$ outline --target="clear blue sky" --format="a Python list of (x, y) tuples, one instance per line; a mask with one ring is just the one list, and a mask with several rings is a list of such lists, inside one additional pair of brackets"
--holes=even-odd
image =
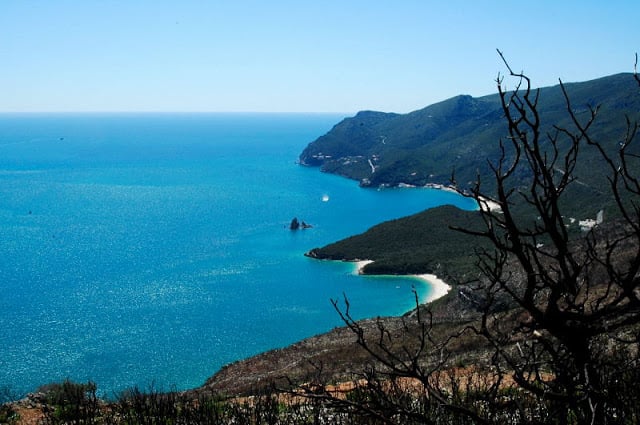
[(375, 0), (271, 1), (243, 0), (226, 1), (100, 0), (0, 0), (0, 111), (163, 111), (354, 112), (364, 109), (407, 112), (459, 94), (478, 96), (495, 93), (495, 78), (504, 68), (494, 49), (501, 48), (516, 70), (525, 70), (539, 86), (556, 84), (559, 77), (566, 81), (581, 81), (615, 73), (633, 71), (634, 52), (640, 52), (640, 1), (539, 1)]

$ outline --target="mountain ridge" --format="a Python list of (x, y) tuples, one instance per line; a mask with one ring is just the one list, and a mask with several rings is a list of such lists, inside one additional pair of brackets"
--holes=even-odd
[[(454, 172), (459, 189), (464, 190), (472, 186), (479, 175), (490, 173), (488, 162), (496, 162), (500, 154), (499, 140), (505, 140), (508, 135), (499, 93), (477, 97), (459, 95), (406, 114), (363, 111), (336, 124), (330, 131), (308, 144), (299, 157), (299, 164), (320, 167), (322, 171), (358, 180), (363, 187), (384, 187), (405, 184), (420, 186), (431, 184), (450, 184)], [(579, 119), (586, 118), (590, 108), (599, 105), (598, 117), (591, 129), (593, 137), (611, 139), (610, 148), (615, 149), (617, 138), (622, 136), (626, 129), (625, 115), (633, 121), (640, 119), (640, 100), (633, 94), (638, 90), (632, 73), (620, 73), (584, 82), (565, 83), (564, 87), (571, 99), (571, 106)], [(567, 113), (568, 107), (560, 85), (539, 88), (539, 106), (542, 133), (554, 133), (555, 125), (570, 130), (576, 129)], [(585, 187), (590, 187), (588, 196), (607, 191), (589, 174), (601, 170), (604, 164), (598, 163), (595, 153), (585, 149), (575, 174)], [(607, 201), (599, 200), (591, 209), (588, 202), (580, 202), (573, 210), (589, 209), (588, 214), (592, 215), (606, 207)], [(490, 181), (486, 179), (485, 189), (491, 191)], [(530, 176), (522, 176), (523, 183)]]
[[(455, 172), (457, 190), (467, 191), (480, 177), (483, 193), (491, 193), (495, 180), (488, 166), (489, 162), (497, 162), (501, 154), (499, 140), (506, 140), (508, 128), (499, 93), (475, 98), (468, 95), (459, 95), (407, 114), (395, 114), (363, 111), (338, 123), (331, 131), (310, 143), (300, 156), (301, 163), (320, 167), (324, 171), (359, 180), (364, 187), (411, 185), (450, 185)], [(306, 254), (316, 259), (349, 260), (364, 258), (376, 261), (362, 269), (365, 274), (393, 274), (436, 273), (446, 278), (471, 271), (474, 266), (472, 245), (457, 232), (442, 229), (475, 225), (481, 218), (478, 212), (460, 211), (453, 207), (440, 207), (380, 224), (362, 233), (310, 251)], [(578, 119), (590, 117), (590, 109), (599, 105), (598, 116), (590, 130), (592, 136), (604, 142), (612, 157), (626, 128), (625, 115), (635, 122), (640, 121), (640, 103), (633, 74), (621, 73), (589, 81), (563, 84), (571, 100), (571, 106)], [(604, 162), (594, 146), (583, 146), (574, 173), (576, 180), (568, 189), (562, 205), (570, 232), (580, 232), (580, 222), (587, 219), (594, 220), (601, 210), (608, 221), (616, 217), (615, 202), (602, 176), (610, 173), (609, 165)], [(538, 89), (540, 123), (549, 133), (559, 127), (575, 131), (561, 85)], [(521, 196), (513, 200), (512, 209), (524, 220), (535, 221)], [(514, 175), (515, 189), (526, 192), (532, 175)], [(551, 148), (547, 139), (547, 145), (541, 144), (542, 148)], [(562, 148), (568, 141), (557, 144)]]

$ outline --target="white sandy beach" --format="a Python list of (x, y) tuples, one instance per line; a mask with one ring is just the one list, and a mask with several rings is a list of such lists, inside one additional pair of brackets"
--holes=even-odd
[[(407, 277), (413, 277), (418, 278), (426, 282), (431, 288), (429, 295), (423, 297), (418, 301), (422, 304), (430, 302), (442, 297), (450, 291), (451, 287), (444, 281), (433, 274), (422, 274), (420, 275), (407, 275)], [(355, 262), (357, 274), (363, 274), (362, 269), (368, 264), (372, 263), (372, 260), (362, 260)]]
[(363, 274), (362, 269), (368, 264), (373, 263), (373, 261), (371, 260), (360, 260), (362, 261), (357, 261), (353, 263), (356, 265), (356, 269), (357, 274)]
[[(501, 208), (500, 204), (485, 197), (480, 197), (478, 200), (478, 208), (484, 211), (493, 212), (500, 212)], [(426, 183), (425, 187), (435, 189), (456, 193), (461, 193), (453, 186), (441, 185), (443, 184)]]
[[(423, 280), (432, 288), (429, 295), (420, 299), (421, 304), (431, 302), (446, 295), (450, 291), (451, 287), (444, 281), (433, 274), (423, 274), (419, 275), (409, 275), (411, 276)], [(501, 212), (501, 208), (500, 204), (485, 197), (480, 197), (478, 200), (478, 209), (488, 212)], [(459, 193), (455, 187), (438, 184), (433, 184), (429, 183), (425, 187), (452, 192)], [(368, 260), (355, 261), (357, 275), (358, 274), (363, 274), (362, 269), (368, 264), (372, 263), (374, 261)]]
[(420, 275), (415, 275), (413, 276), (421, 279), (425, 281), (430, 285), (431, 289), (431, 293), (427, 296), (420, 300), (421, 303), (426, 303), (431, 302), (446, 295), (450, 291), (451, 287), (444, 281), (433, 274), (424, 274)]

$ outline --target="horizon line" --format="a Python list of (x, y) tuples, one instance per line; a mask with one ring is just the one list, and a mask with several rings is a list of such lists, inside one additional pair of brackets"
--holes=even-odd
[(355, 115), (358, 111), (298, 111), (168, 111), (163, 111), (143, 110), (139, 111), (129, 110), (117, 110), (75, 111), (71, 110), (59, 111), (54, 110), (30, 111), (6, 111), (0, 110), (0, 114), (8, 115), (11, 114), (71, 114), (154, 114), (251, 114), (255, 115), (259, 114), (268, 115), (281, 115), (286, 114), (290, 115), (297, 114), (333, 114), (337, 115), (342, 114)]

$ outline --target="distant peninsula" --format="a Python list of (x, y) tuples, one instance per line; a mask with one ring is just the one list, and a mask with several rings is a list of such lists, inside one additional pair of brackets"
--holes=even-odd
[[(506, 138), (507, 132), (499, 94), (477, 97), (460, 95), (407, 114), (403, 114), (363, 111), (336, 124), (331, 130), (308, 145), (299, 156), (299, 164), (320, 167), (322, 171), (336, 174), (357, 180), (364, 187), (424, 186), (428, 184), (451, 185), (453, 176), (459, 189), (464, 190), (472, 186), (479, 176), (483, 177), (485, 190), (491, 190), (492, 178), (486, 178), (490, 172), (488, 164), (496, 161), (500, 153), (500, 140)], [(585, 82), (564, 84), (580, 117), (588, 114), (589, 106), (601, 105), (598, 114), (598, 119), (591, 130), (596, 137), (620, 138), (626, 128), (625, 115), (633, 121), (640, 119), (640, 99), (632, 94), (637, 90), (632, 74), (622, 73)], [(611, 200), (604, 195), (608, 191), (600, 178), (605, 165), (598, 162), (592, 153), (584, 153), (575, 172), (580, 183), (573, 188), (576, 192), (567, 208), (580, 217), (594, 217), (599, 210), (606, 209)], [(572, 128), (566, 113), (566, 105), (560, 85), (539, 89), (539, 109), (543, 133), (553, 134), (555, 125)], [(523, 175), (519, 178), (525, 183), (530, 176)]]
[(473, 226), (479, 228), (482, 224), (480, 214), (475, 211), (464, 211), (450, 205), (444, 205), (411, 216), (385, 222), (373, 227), (364, 233), (347, 238), (320, 248), (315, 248), (304, 254), (309, 257), (319, 259), (354, 261), (365, 259), (373, 261), (362, 268), (362, 273), (367, 274), (405, 275), (414, 274), (435, 274), (446, 280), (459, 281), (474, 270), (475, 259), (475, 250), (488, 247), (486, 242), (451, 229), (450, 226), (465, 227)]
[[(363, 111), (336, 124), (331, 130), (308, 145), (300, 154), (299, 163), (356, 180), (364, 187), (386, 187), (421, 186), (447, 188), (454, 184), (458, 191), (467, 192), (480, 177), (485, 192), (492, 192), (495, 180), (491, 175), (489, 164), (497, 161), (500, 155), (500, 141), (507, 137), (507, 129), (499, 95), (495, 94), (477, 98), (461, 95), (407, 114)], [(451, 228), (482, 226), (479, 212), (460, 210), (452, 206), (444, 206), (380, 224), (365, 232), (325, 246), (312, 249), (305, 254), (311, 258), (353, 261), (361, 259), (374, 260), (363, 269), (364, 274), (410, 274), (433, 273), (449, 282), (463, 281), (475, 269), (476, 251), (485, 248), (483, 242), (456, 231)], [(640, 97), (633, 95), (637, 87), (632, 74), (623, 73), (585, 82), (565, 84), (579, 117), (588, 115), (589, 108), (599, 105), (598, 119), (591, 130), (595, 136), (616, 141), (626, 130), (625, 115), (633, 121), (640, 121)], [(607, 173), (607, 165), (599, 161), (595, 152), (584, 150), (574, 173), (578, 183), (573, 185), (562, 210), (572, 215), (566, 219), (572, 231), (581, 232), (580, 224), (603, 216), (613, 218), (609, 213), (613, 200), (602, 176)], [(567, 104), (558, 85), (539, 89), (539, 110), (543, 131), (552, 136), (556, 125), (573, 128), (567, 117)], [(524, 188), (532, 176), (522, 174), (516, 178)], [(528, 214), (524, 205), (513, 204), (513, 208), (523, 215)], [(618, 148), (613, 142), (610, 149)]]

